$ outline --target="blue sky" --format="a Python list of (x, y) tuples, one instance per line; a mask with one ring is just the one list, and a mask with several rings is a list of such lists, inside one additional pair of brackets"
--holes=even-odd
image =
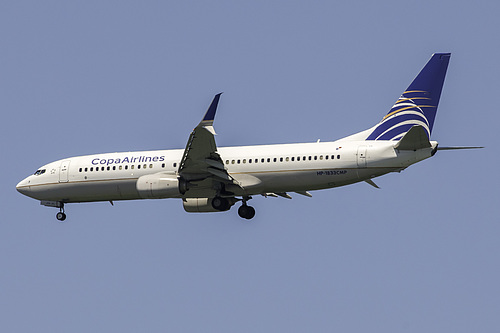
[[(499, 251), (498, 110), (496, 98), (500, 81), (498, 2), (406, 1), (379, 1), (375, 2), (287, 1), (87, 1), (83, 2), (33, 1), (4, 2), (0, 5), (1, 149), (2, 163), (0, 183), (3, 213), (0, 223), (0, 317), (3, 330), (11, 332), (206, 331), (235, 332), (316, 331), (495, 332), (500, 325)], [(364, 183), (313, 193), (313, 198), (295, 196), (292, 200), (258, 197), (251, 201), (258, 214), (250, 223), (239, 218), (236, 213), (187, 214), (178, 200), (160, 200), (67, 205), (68, 222), (56, 223), (55, 211), (15, 192), (15, 184), (45, 163), (71, 156), (104, 152), (182, 148), (215, 94), (223, 91), (215, 124), (218, 146), (335, 140), (377, 124), (434, 52), (453, 53), (432, 137), (443, 145), (485, 145), (486, 150), (443, 152), (400, 173), (376, 178), (380, 191)]]

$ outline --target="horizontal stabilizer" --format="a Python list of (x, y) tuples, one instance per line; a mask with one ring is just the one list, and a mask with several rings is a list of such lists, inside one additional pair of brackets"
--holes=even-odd
[(453, 150), (470, 149), (481, 149), (485, 147), (466, 146), (458, 146), (456, 147), (438, 147), (437, 150)]
[(427, 131), (420, 125), (415, 125), (406, 133), (396, 145), (395, 148), (401, 150), (412, 150), (414, 151), (420, 149), (426, 148), (430, 148), (431, 146), (429, 139), (427, 135)]

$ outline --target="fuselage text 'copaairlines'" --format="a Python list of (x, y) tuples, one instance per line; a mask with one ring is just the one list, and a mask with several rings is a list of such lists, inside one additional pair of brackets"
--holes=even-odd
[(165, 156), (148, 156), (130, 157), (130, 158), (126, 156), (127, 157), (119, 158), (96, 158), (92, 159), (91, 164), (94, 165), (107, 165), (118, 164), (139, 163), (158, 162), (162, 162), (165, 160)]

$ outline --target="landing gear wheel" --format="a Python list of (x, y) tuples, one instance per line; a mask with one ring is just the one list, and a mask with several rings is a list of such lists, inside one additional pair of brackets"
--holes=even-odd
[(226, 198), (218, 197), (214, 197), (212, 200), (212, 207), (217, 210), (222, 211), (226, 211), (230, 208), (230, 204), (228, 200)]
[(66, 219), (66, 214), (64, 212), (60, 212), (56, 214), (56, 219), (62, 222), (63, 221)]
[(248, 219), (248, 220), (252, 219), (255, 215), (255, 209), (252, 207), (247, 205), (243, 205), (239, 207), (238, 212), (239, 216), (242, 218)]

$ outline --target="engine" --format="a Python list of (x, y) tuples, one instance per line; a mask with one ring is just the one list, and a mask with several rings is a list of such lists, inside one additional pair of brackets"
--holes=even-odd
[(193, 213), (214, 212), (227, 211), (235, 204), (236, 200), (235, 198), (183, 198), (183, 204), (184, 210), (187, 212)]
[(139, 177), (136, 184), (136, 188), (141, 198), (146, 199), (157, 199), (173, 197), (178, 197), (181, 193), (181, 189), (185, 187), (182, 180), (180, 181), (175, 174), (162, 173), (146, 175)]
[(187, 198), (183, 199), (183, 206), (185, 211), (188, 212), (194, 213), (211, 212), (215, 212), (220, 211), (212, 207), (212, 199), (210, 198)]

